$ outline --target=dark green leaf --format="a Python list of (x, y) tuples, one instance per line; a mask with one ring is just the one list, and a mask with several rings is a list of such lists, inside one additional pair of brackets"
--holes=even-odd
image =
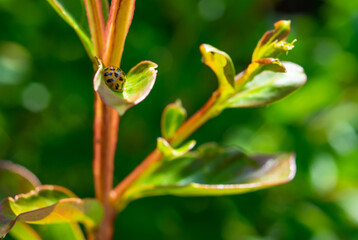
[(155, 164), (150, 171), (150, 174), (145, 175), (129, 188), (124, 196), (124, 201), (128, 202), (135, 199), (150, 196), (170, 194), (180, 196), (209, 196), (220, 195), (239, 194), (285, 183), (293, 179), (296, 170), (295, 163), (295, 156), (291, 153), (283, 153), (276, 155), (267, 155), (247, 156), (235, 148), (221, 148), (214, 144), (207, 144), (202, 146), (196, 151), (190, 152), (179, 158), (169, 161), (162, 161)]

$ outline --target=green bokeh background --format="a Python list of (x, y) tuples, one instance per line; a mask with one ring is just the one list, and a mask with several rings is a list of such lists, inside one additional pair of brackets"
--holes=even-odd
[[(268, 107), (226, 110), (220, 116), (206, 124), (192, 136), (200, 144), (213, 141), (226, 145), (238, 145), (250, 153), (273, 153), (293, 150), (297, 155), (297, 175), (293, 181), (283, 186), (238, 196), (190, 198), (156, 197), (139, 200), (129, 205), (116, 220), (115, 239), (182, 239), (265, 240), (310, 239), (315, 240), (358, 239), (358, 134), (358, 45), (358, 0), (316, 0), (312, 1), (286, 0), (137, 0), (135, 15), (126, 43), (121, 67), (125, 72), (142, 60), (151, 60), (159, 64), (158, 77), (151, 94), (139, 105), (129, 110), (121, 120), (115, 174), (115, 184), (137, 165), (156, 145), (156, 138), (160, 136), (160, 115), (166, 105), (180, 98), (190, 115), (203, 105), (217, 86), (215, 77), (209, 68), (201, 63), (199, 44), (207, 43), (227, 52), (232, 58), (237, 71), (241, 71), (249, 64), (252, 52), (262, 34), (278, 19), (292, 19), (292, 31), (288, 40), (298, 39), (294, 49), (281, 59), (295, 62), (304, 67), (309, 80), (304, 87), (287, 98)], [(93, 115), (92, 66), (74, 31), (57, 15), (45, 0), (0, 0), (0, 158), (14, 161), (33, 171), (43, 183), (65, 186), (81, 197), (94, 197), (92, 171), (92, 127)], [(79, 0), (66, 2), (81, 23), (85, 25), (86, 17)]]

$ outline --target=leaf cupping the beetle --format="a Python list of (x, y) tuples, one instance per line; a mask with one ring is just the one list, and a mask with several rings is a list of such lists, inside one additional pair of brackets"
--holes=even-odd
[(104, 78), (103, 72), (104, 66), (102, 62), (98, 59), (98, 69), (94, 77), (93, 83), (94, 85), (94, 89), (99, 95), (102, 101), (106, 104), (117, 110), (120, 115), (122, 115), (131, 107), (139, 103), (145, 99), (150, 92), (155, 82), (157, 74), (157, 64), (150, 61), (143, 61), (139, 63), (130, 70), (127, 75), (125, 84), (123, 92), (116, 92), (106, 85)]

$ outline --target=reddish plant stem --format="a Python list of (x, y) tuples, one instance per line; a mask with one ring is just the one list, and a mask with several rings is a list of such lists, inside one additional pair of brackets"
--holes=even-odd
[[(167, 141), (174, 147), (179, 145), (206, 122), (210, 119), (218, 115), (222, 110), (220, 105), (228, 99), (224, 96), (220, 95), (220, 93), (217, 89), (212, 95), (210, 99), (206, 102), (204, 106), (200, 109), (186, 121), (182, 125), (176, 132), (172, 138)], [(114, 206), (115, 205), (120, 203), (122, 194), (154, 163), (159, 161), (162, 156), (158, 149), (155, 149), (125, 178), (111, 191), (111, 200)], [(247, 72), (245, 71), (235, 76), (235, 81), (237, 84), (241, 83), (247, 79), (251, 74), (243, 74)], [(237, 86), (236, 91), (240, 90)]]
[[(113, 233), (114, 222), (116, 214), (114, 207), (110, 204), (110, 192), (113, 186), (113, 182), (114, 160), (117, 143), (119, 116), (116, 110), (104, 104), (101, 100), (97, 93), (95, 96), (95, 109), (94, 132), (94, 154), (93, 167), (96, 197), (104, 205), (104, 214), (102, 222), (96, 231), (94, 239), (99, 240), (108, 240), (112, 239)], [(105, 66), (120, 66), (125, 40), (132, 20), (135, 0), (112, 0), (110, 14), (105, 33), (106, 35), (106, 42), (103, 44), (98, 40), (100, 47), (95, 49), (102, 47), (103, 53), (101, 55)], [(100, 0), (87, 0), (94, 4), (100, 2)], [(97, 26), (97, 30), (102, 31), (102, 28)], [(101, 24), (98, 20), (94, 25)], [(94, 35), (98, 35), (97, 31)]]
[(104, 206), (104, 217), (96, 233), (96, 239), (106, 240), (112, 239), (113, 231), (113, 227), (115, 216), (115, 211), (109, 201), (109, 194), (113, 186), (114, 159), (117, 142), (117, 137), (119, 122), (119, 117), (117, 112), (103, 103), (96, 93), (95, 100), (95, 109), (94, 132), (94, 152), (93, 169), (94, 173), (96, 197)]
[[(221, 94), (217, 91), (212, 94), (212, 96), (201, 109), (200, 109), (185, 122), (176, 132), (172, 138), (167, 141), (174, 147), (179, 145), (188, 137), (200, 127), (207, 121), (218, 114), (220, 111), (215, 107)], [(156, 149), (148, 155), (133, 171), (112, 190), (111, 195), (111, 200), (114, 204), (118, 204), (122, 195), (142, 174), (154, 163), (161, 159), (162, 155), (158, 149)]]

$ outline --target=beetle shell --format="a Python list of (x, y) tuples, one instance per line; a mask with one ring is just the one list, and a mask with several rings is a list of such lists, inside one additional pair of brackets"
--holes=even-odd
[(104, 70), (104, 78), (106, 85), (114, 91), (117, 92), (123, 92), (125, 81), (126, 83), (126, 77), (123, 71), (119, 68), (114, 66), (109, 66), (111, 67), (106, 67)]

